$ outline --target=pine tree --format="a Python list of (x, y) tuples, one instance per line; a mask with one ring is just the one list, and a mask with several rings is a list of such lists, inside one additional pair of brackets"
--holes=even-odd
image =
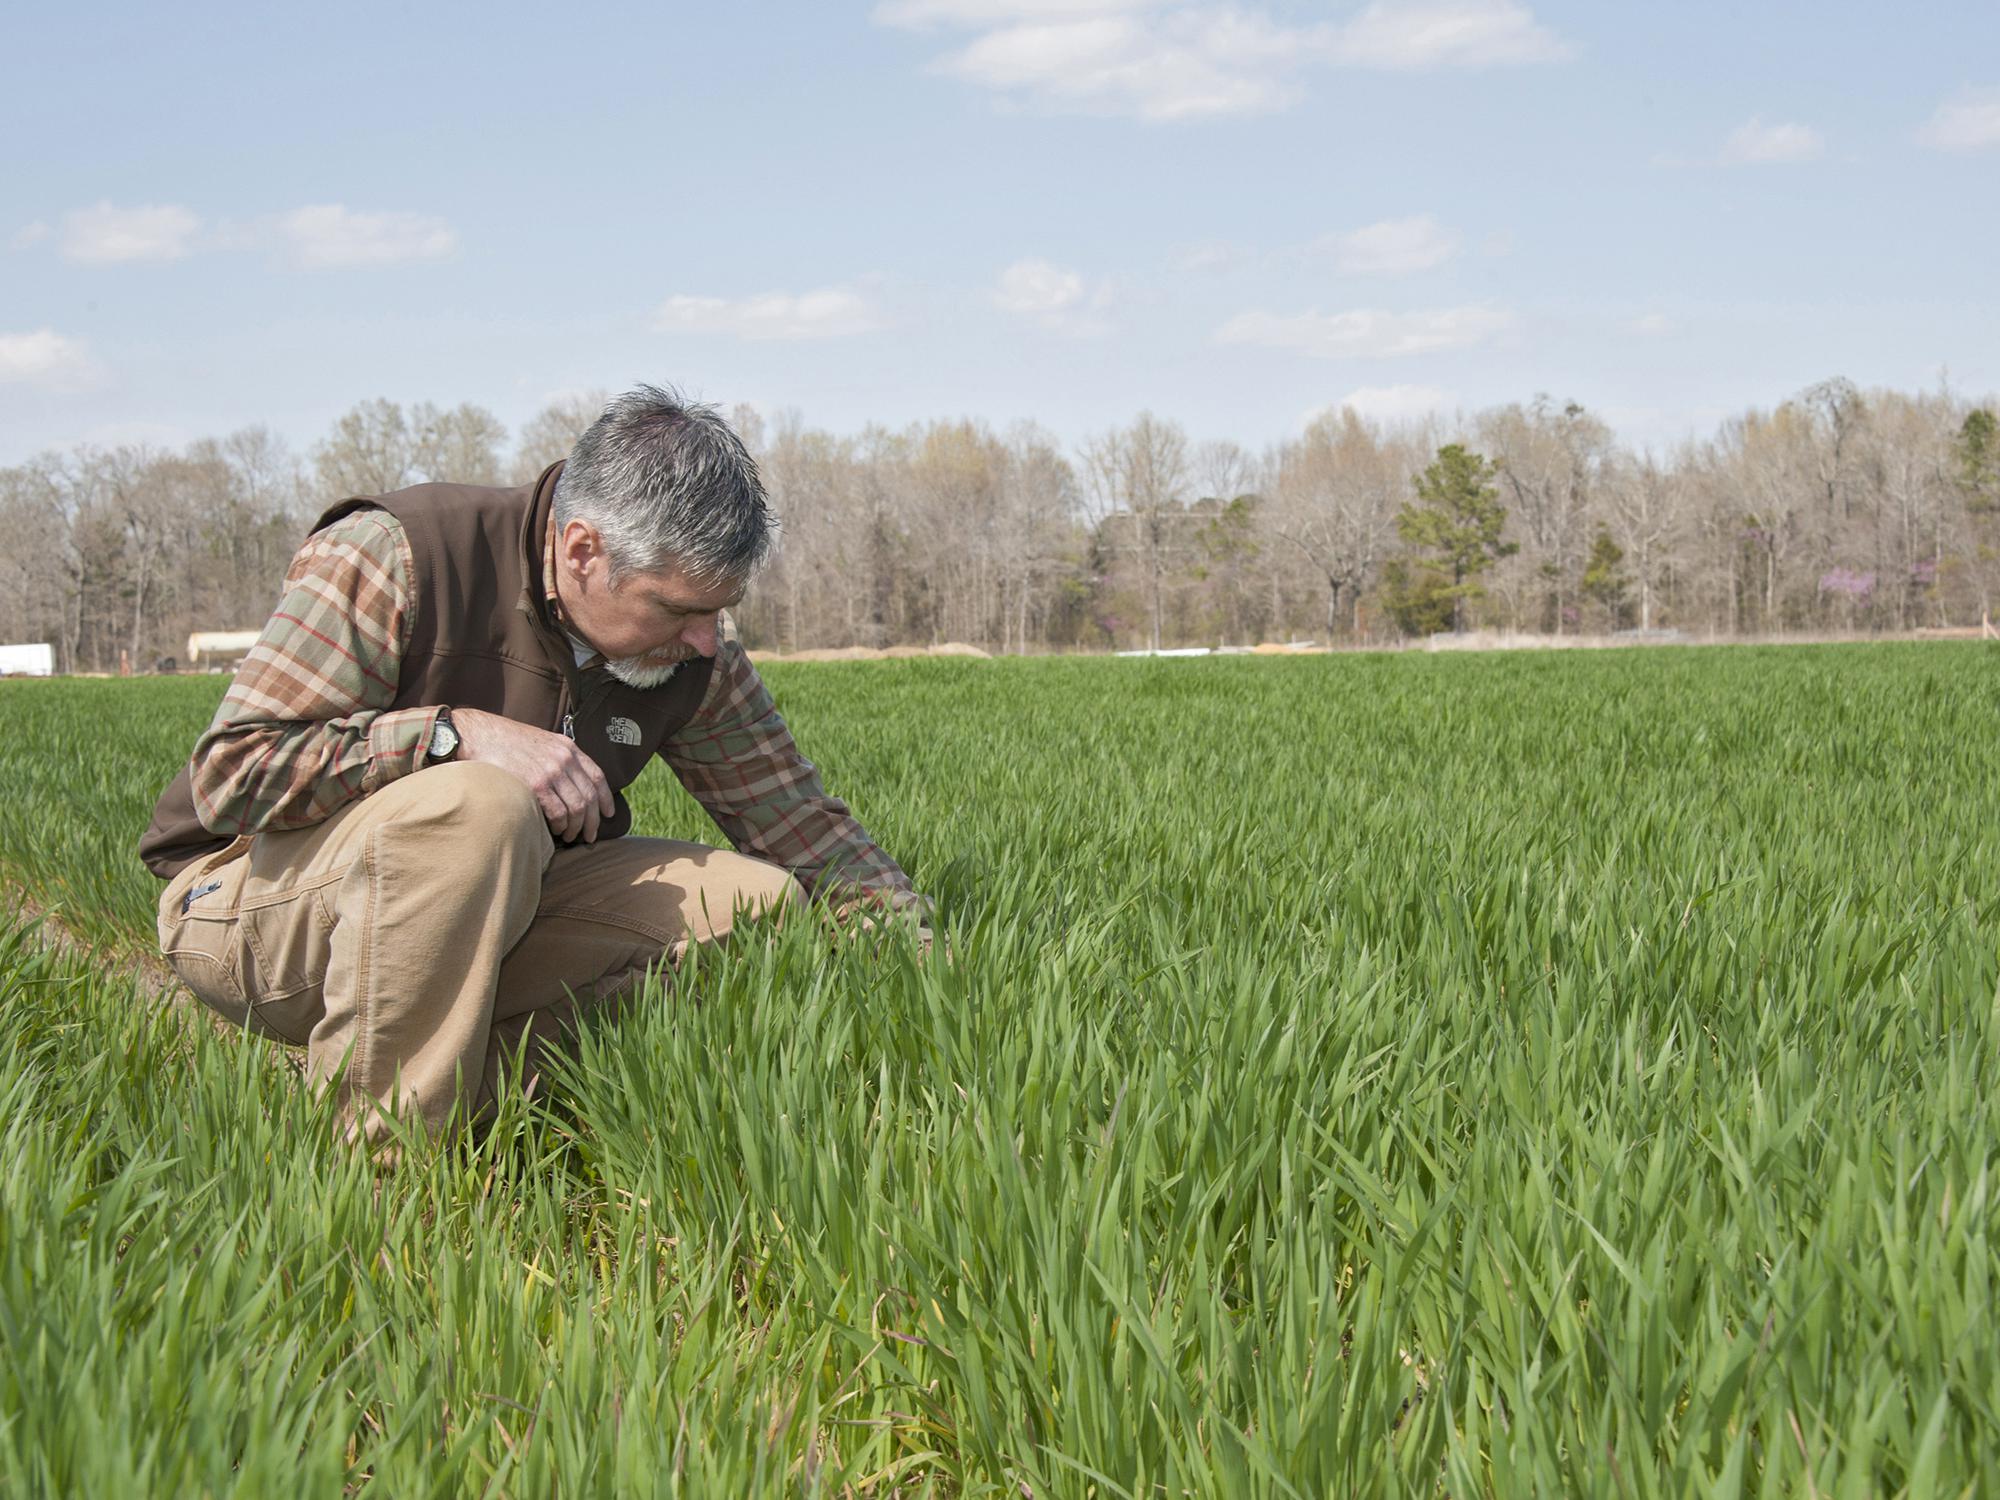
[(1968, 510), (1976, 515), (2000, 510), (2000, 423), (1992, 412), (1982, 408), (1973, 410), (1964, 421), (1957, 437), (1958, 483)]
[(1500, 540), (1507, 514), (1491, 481), (1498, 474), (1498, 465), (1456, 443), (1441, 448), (1435, 461), (1414, 479), (1418, 500), (1401, 508), (1396, 521), (1398, 533), (1410, 544), (1431, 550), (1436, 568), (1450, 576), (1450, 584), (1437, 592), (1452, 601), (1452, 630), (1463, 632), (1466, 600), (1483, 597), (1485, 591), (1476, 577), (1494, 561), (1517, 552), (1519, 544)]
[(1581, 581), (1582, 593), (1603, 608), (1610, 628), (1616, 630), (1624, 624), (1627, 611), (1628, 580), (1620, 567), (1625, 555), (1606, 528), (1600, 526), (1587, 559)]

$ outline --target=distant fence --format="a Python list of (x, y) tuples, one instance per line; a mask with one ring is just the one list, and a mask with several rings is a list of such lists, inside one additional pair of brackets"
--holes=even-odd
[(2000, 630), (1996, 628), (1988, 614), (1983, 614), (1979, 626), (1953, 627), (1921, 627), (1914, 633), (1921, 638), (1952, 639), (2000, 639)]

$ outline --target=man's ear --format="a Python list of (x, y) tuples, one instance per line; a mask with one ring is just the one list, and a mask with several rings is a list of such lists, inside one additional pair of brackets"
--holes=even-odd
[(586, 587), (593, 577), (592, 564), (596, 562), (598, 575), (608, 574), (608, 564), (601, 536), (589, 522), (575, 517), (563, 527), (556, 540), (556, 561), (562, 576)]

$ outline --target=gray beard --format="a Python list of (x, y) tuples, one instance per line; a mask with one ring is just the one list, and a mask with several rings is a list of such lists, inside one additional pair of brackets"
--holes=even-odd
[(663, 665), (650, 661), (645, 657), (633, 657), (606, 661), (606, 668), (614, 678), (635, 689), (647, 690), (659, 687), (671, 678), (681, 663)]

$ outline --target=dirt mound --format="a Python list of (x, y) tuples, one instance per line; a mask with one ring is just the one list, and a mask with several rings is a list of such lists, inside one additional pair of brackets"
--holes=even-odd
[(883, 652), (870, 648), (850, 646), (838, 648), (816, 648), (788, 654), (760, 651), (752, 651), (748, 653), (753, 662), (833, 662), (879, 660), (883, 658)]

